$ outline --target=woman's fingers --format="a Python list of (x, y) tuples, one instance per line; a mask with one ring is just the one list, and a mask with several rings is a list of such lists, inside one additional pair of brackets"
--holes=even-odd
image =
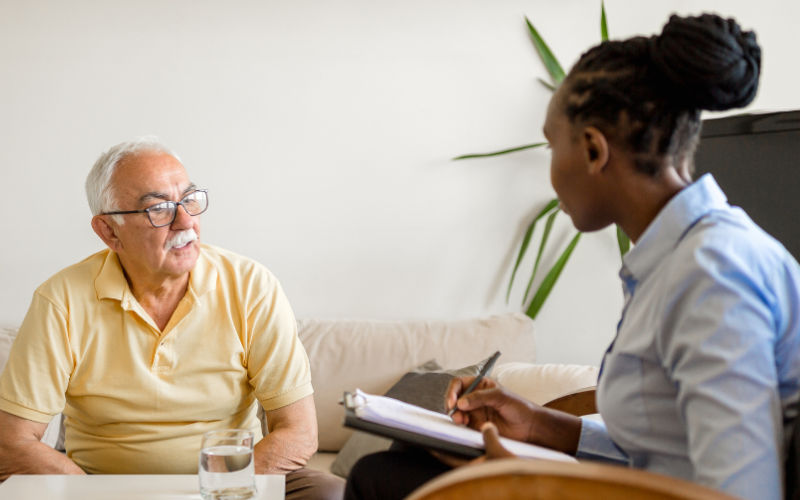
[(457, 400), (465, 385), (462, 377), (453, 377), (450, 382), (446, 391), (445, 404), (445, 408), (449, 410), (455, 408)]
[(488, 407), (496, 409), (508, 404), (512, 398), (499, 387), (493, 387), (483, 390), (475, 391), (469, 394), (465, 395), (458, 399), (457, 404), (458, 411), (471, 411), (483, 407)]
[(489, 459), (514, 457), (515, 455), (504, 448), (500, 440), (500, 436), (497, 427), (490, 422), (485, 422), (481, 428), (486, 452), (486, 457)]
[[(467, 414), (460, 404), (461, 400), (469, 395), (463, 395), (464, 390), (474, 381), (475, 377), (471, 376), (455, 377), (449, 383), (445, 398), (445, 408), (449, 410), (453, 410), (452, 417), (454, 422), (463, 425), (469, 425), (477, 428), (474, 424), (480, 424), (483, 420), (475, 422), (475, 416)], [(483, 378), (471, 394), (482, 392), (495, 389), (499, 387), (496, 381), (488, 378)]]

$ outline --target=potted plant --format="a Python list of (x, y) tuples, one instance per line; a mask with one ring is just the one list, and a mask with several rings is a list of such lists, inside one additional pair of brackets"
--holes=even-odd
[[(558, 199), (551, 199), (529, 224), (522, 238), (517, 256), (508, 285), (506, 295), (506, 304), (508, 302), (517, 272), (529, 248), (531, 240), (538, 222), (546, 216), (545, 225), (539, 241), (538, 250), (522, 301), (526, 314), (532, 319), (536, 317), (560, 276), (581, 236), (582, 232), (577, 232), (541, 281), (529, 302), (530, 291), (535, 281), (542, 256), (545, 252), (556, 215), (560, 212)], [(561, 65), (528, 18), (526, 16), (525, 21), (534, 46), (550, 77), (550, 82), (539, 78), (540, 82), (552, 92), (565, 78), (565, 73)], [(460, 160), (491, 157), (513, 153), (529, 149), (545, 146), (546, 141), (529, 144), (487, 153), (476, 153), (459, 156), (453, 160)], [(630, 247), (630, 240), (619, 227), (616, 227), (620, 254), (624, 255)], [(602, 41), (608, 40), (607, 21), (603, 2), (601, 2), (600, 28)]]

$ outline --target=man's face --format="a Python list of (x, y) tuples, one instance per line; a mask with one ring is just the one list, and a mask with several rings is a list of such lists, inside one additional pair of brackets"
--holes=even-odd
[[(118, 225), (108, 215), (106, 221), (114, 229), (117, 239), (114, 247), (126, 272), (133, 281), (139, 279), (153, 281), (184, 276), (193, 269), (199, 254), (199, 241), (191, 236), (192, 230), (198, 237), (200, 232), (200, 217), (189, 216), (182, 206), (178, 206), (173, 224), (157, 228), (153, 227), (145, 213), (125, 215), (124, 224)], [(123, 158), (117, 166), (111, 180), (111, 185), (119, 210), (135, 210), (144, 209), (165, 201), (177, 202), (195, 189), (181, 163), (169, 154), (158, 152), (139, 152)], [(176, 240), (181, 244), (175, 245)]]

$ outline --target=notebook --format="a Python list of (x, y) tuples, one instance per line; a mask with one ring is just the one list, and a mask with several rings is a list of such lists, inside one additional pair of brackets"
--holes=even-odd
[[(478, 457), (484, 453), (483, 435), (476, 430), (454, 423), (449, 416), (384, 396), (372, 395), (357, 389), (354, 393), (346, 392), (344, 396), (345, 416), (344, 426), (366, 432), (466, 458)], [(576, 462), (575, 458), (564, 453), (535, 445), (501, 437), (501, 442), (507, 450), (521, 457)]]

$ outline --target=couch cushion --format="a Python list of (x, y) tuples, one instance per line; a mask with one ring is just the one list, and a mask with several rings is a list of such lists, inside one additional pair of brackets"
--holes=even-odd
[(433, 357), (445, 367), (466, 366), (484, 358), (496, 350), (502, 351), (502, 361), (535, 361), (533, 321), (519, 312), (478, 319), (447, 321), (392, 321), (299, 319), (298, 324), (299, 335), (310, 357), (314, 395), (319, 427), (319, 445), (321, 451), (339, 451), (352, 432), (342, 426), (343, 410), (339, 405), (343, 392), (359, 388), (372, 394), (383, 394), (406, 373)]
[(330, 472), (331, 467), (337, 456), (337, 453), (331, 452), (317, 452), (309, 459), (305, 466), (306, 468), (325, 472)]
[(493, 376), (502, 386), (532, 402), (542, 405), (558, 397), (583, 388), (596, 385), (598, 376), (598, 368), (590, 365), (558, 364), (534, 364), (518, 362), (498, 363), (494, 370)]

